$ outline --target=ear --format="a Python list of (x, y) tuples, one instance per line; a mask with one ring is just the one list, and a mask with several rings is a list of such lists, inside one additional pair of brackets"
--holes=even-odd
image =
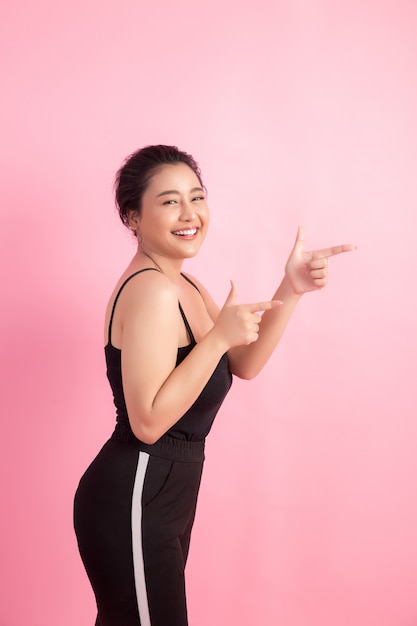
[(131, 229), (133, 231), (136, 233), (138, 230), (140, 219), (139, 211), (137, 210), (129, 210), (128, 213), (128, 222)]

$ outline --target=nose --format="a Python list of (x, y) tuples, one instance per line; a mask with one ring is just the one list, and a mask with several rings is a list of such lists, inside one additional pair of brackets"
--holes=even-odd
[(190, 201), (186, 200), (184, 200), (181, 205), (182, 209), (181, 214), (181, 218), (185, 221), (191, 221), (195, 219), (196, 215), (195, 210), (193, 205)]

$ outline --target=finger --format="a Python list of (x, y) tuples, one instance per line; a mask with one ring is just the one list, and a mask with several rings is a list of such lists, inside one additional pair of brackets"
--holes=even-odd
[(272, 301), (268, 301), (249, 304), (245, 306), (246, 310), (252, 313), (258, 312), (261, 311), (266, 311), (277, 307), (282, 306), (283, 302), (278, 300), (274, 300)]
[(313, 252), (312, 257), (314, 259), (327, 258), (339, 254), (346, 252), (352, 251), (357, 249), (356, 245), (348, 244), (339, 245), (319, 250)]
[(314, 280), (314, 285), (315, 283), (316, 288), (320, 289), (326, 286), (327, 282), (327, 278), (326, 277), (324, 278), (318, 278)]
[(258, 333), (254, 331), (251, 335), (248, 336), (246, 343), (246, 345), (250, 345), (252, 343), (257, 341), (259, 337)]
[(325, 258), (319, 258), (311, 261), (309, 265), (310, 269), (313, 270), (322, 269), (327, 268), (328, 264), (328, 258), (324, 257)]
[(327, 274), (327, 270), (326, 268), (322, 268), (322, 269), (311, 270), (310, 272), (310, 276), (314, 279), (321, 279), (326, 278)]
[(231, 280), (230, 279), (231, 287), (231, 288), (224, 304), (224, 307), (229, 306), (231, 306), (235, 304), (237, 299), (237, 287), (235, 281)]
[(303, 252), (304, 244), (304, 240), (305, 236), (303, 227), (302, 226), (298, 226), (297, 234), (295, 242), (291, 253), (300, 254)]

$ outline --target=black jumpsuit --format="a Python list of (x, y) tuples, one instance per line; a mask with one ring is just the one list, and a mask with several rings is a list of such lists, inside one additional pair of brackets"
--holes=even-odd
[[(75, 496), (74, 522), (80, 553), (95, 594), (98, 610), (96, 626), (188, 626), (184, 575), (204, 459), (204, 440), (232, 383), (226, 355), (222, 357), (207, 384), (195, 402), (174, 426), (154, 444), (148, 445), (137, 439), (130, 428), (123, 394), (121, 371), (121, 351), (111, 345), (111, 327), (117, 301), (125, 284), (140, 272), (136, 272), (123, 283), (115, 299), (109, 325), (109, 339), (105, 350), (108, 378), (112, 388), (117, 412), (117, 422), (114, 432), (82, 477)], [(196, 342), (180, 304), (178, 304), (190, 339), (190, 345), (178, 349), (177, 366), (190, 353)]]

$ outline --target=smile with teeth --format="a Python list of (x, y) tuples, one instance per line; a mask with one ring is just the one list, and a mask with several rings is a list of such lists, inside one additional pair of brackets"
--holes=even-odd
[(191, 229), (187, 229), (174, 231), (173, 232), (174, 235), (183, 236), (192, 236), (196, 234), (197, 232), (197, 228), (189, 228)]

